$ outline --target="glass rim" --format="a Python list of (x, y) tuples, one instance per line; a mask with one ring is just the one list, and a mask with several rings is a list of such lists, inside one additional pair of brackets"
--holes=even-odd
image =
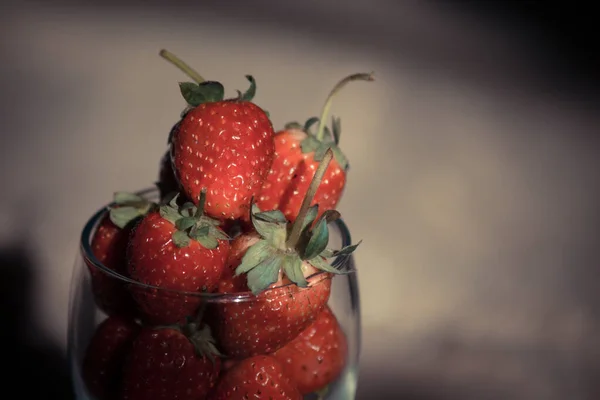
[[(233, 300), (240, 301), (258, 296), (249, 291), (232, 293), (213, 293), (182, 291), (143, 283), (123, 275), (107, 267), (97, 259), (92, 250), (91, 244), (91, 240), (97, 226), (101, 220), (115, 203), (113, 202), (107, 204), (93, 214), (85, 224), (80, 237), (80, 248), (82, 256), (86, 265), (96, 267), (102, 272), (129, 285), (145, 289), (156, 290), (162, 292), (168, 292), (185, 296), (199, 297), (209, 299), (212, 301), (221, 300)], [(352, 244), (350, 232), (342, 217), (330, 223), (338, 230), (341, 237), (341, 248)], [(309, 288), (328, 278), (332, 274), (324, 271), (320, 271), (306, 278), (309, 283)], [(349, 259), (353, 256), (350, 254), (344, 254), (334, 258), (334, 260), (331, 265), (338, 268), (349, 263)], [(151, 187), (134, 192), (136, 194), (145, 197), (154, 193), (158, 193), (158, 188)], [(284, 285), (269, 288), (260, 293), (261, 295), (295, 285), (292, 281)], [(344, 274), (351, 274), (355, 272), (354, 268), (353, 270), (347, 270)]]

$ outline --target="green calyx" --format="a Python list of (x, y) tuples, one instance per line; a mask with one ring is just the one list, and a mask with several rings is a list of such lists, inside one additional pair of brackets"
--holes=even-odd
[(202, 325), (195, 322), (189, 322), (181, 328), (182, 332), (194, 346), (196, 353), (199, 357), (207, 357), (211, 362), (215, 362), (215, 356), (223, 357), (216, 346), (216, 342), (211, 333), (210, 327), (206, 324)]
[[(190, 107), (195, 107), (205, 103), (223, 101), (225, 97), (224, 92), (224, 88), (221, 83), (213, 81), (206, 81), (201, 83), (189, 82), (183, 82), (179, 84), (181, 93), (185, 100)], [(250, 82), (250, 88), (243, 93), (238, 90), (238, 97), (232, 100), (241, 101), (250, 101), (253, 99), (256, 92), (256, 83), (254, 79), (251, 75), (246, 75), (246, 79)]]
[(204, 205), (206, 197), (206, 191), (202, 190), (200, 197), (199, 205), (195, 206), (192, 202), (187, 202), (180, 206), (177, 202), (179, 195), (174, 196), (168, 203), (160, 206), (159, 211), (162, 217), (175, 225), (176, 229), (172, 236), (173, 243), (179, 248), (186, 247), (190, 244), (190, 240), (195, 240), (207, 249), (217, 249), (219, 240), (229, 240), (229, 238), (219, 227), (219, 221), (204, 215)]
[(278, 281), (281, 271), (291, 281), (300, 287), (307, 287), (308, 283), (304, 275), (304, 267), (307, 263), (322, 271), (338, 274), (342, 274), (348, 272), (332, 266), (326, 259), (343, 254), (352, 253), (359, 244), (347, 246), (339, 250), (328, 249), (329, 235), (328, 224), (341, 216), (336, 210), (329, 210), (325, 212), (317, 219), (319, 205), (309, 206), (326, 169), (333, 156), (330, 149), (320, 164), (308, 190), (297, 218), (293, 223), (289, 222), (280, 210), (261, 211), (256, 204), (252, 204), (251, 221), (260, 238), (256, 243), (249, 247), (235, 271), (236, 275), (247, 274), (247, 281), (249, 289), (256, 295)]
[(300, 129), (308, 135), (301, 141), (300, 146), (302, 152), (306, 154), (310, 153), (314, 153), (313, 157), (317, 162), (321, 162), (328, 149), (332, 150), (335, 158), (338, 163), (344, 170), (348, 170), (348, 159), (342, 151), (339, 145), (339, 141), (341, 132), (341, 122), (340, 118), (332, 117), (332, 128), (324, 126), (324, 135), (322, 139), (318, 139), (313, 129), (315, 124), (319, 122), (319, 117), (310, 117), (303, 125), (297, 122), (290, 122), (285, 125), (285, 130), (294, 129)]
[(109, 214), (109, 218), (113, 224), (122, 229), (124, 228), (138, 218), (147, 214), (156, 204), (136, 194), (125, 192), (116, 192), (113, 199), (114, 205), (110, 207)]
[(311, 207), (302, 222), (300, 237), (295, 245), (290, 246), (289, 240), (292, 229), (292, 225), (279, 210), (262, 212), (253, 203), (251, 217), (253, 226), (261, 238), (247, 250), (240, 265), (235, 270), (236, 275), (247, 274), (248, 287), (256, 295), (278, 281), (281, 270), (292, 282), (301, 287), (309, 286), (304, 275), (303, 266), (305, 262), (320, 270), (336, 274), (342, 274), (348, 272), (331, 266), (327, 259), (351, 253), (357, 248), (358, 244), (345, 247), (339, 250), (334, 250), (327, 248), (329, 237), (328, 223), (339, 218), (339, 212), (330, 209), (324, 213), (315, 221), (318, 211), (317, 205)]
[[(207, 81), (197, 72), (182, 60), (172, 53), (164, 49), (159, 52), (160, 56), (178, 68), (194, 81), (192, 82), (181, 82), (179, 85), (181, 93), (189, 107), (195, 107), (205, 103), (223, 101), (225, 98), (224, 87), (221, 83), (214, 81)], [(238, 90), (238, 97), (230, 100), (243, 101), (252, 101), (256, 93), (256, 83), (254, 79), (251, 75), (245, 75), (246, 79), (250, 82), (250, 87), (243, 93)], [(182, 116), (189, 110), (185, 109)]]
[(215, 340), (208, 325), (195, 321), (191, 318), (187, 318), (186, 323), (181, 325), (177, 324), (173, 325), (159, 326), (154, 327), (155, 330), (166, 329), (172, 329), (180, 332), (188, 339), (193, 346), (196, 354), (199, 357), (207, 357), (214, 365), (215, 361), (215, 357), (221, 357), (223, 356), (217, 348)]

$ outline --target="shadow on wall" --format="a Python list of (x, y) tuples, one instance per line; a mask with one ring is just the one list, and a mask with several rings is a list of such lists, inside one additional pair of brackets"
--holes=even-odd
[[(141, 6), (145, 12), (156, 12), (183, 21), (194, 20), (205, 11), (234, 19), (241, 29), (266, 30), (278, 34), (290, 32), (321, 42), (325, 39), (338, 45), (364, 49), (391, 58), (396, 64), (452, 79), (497, 92), (521, 93), (530, 91), (548, 94), (555, 92), (576, 99), (587, 101), (590, 96), (597, 98), (600, 85), (600, 77), (596, 72), (599, 65), (597, 43), (590, 31), (594, 25), (585, 18), (593, 18), (594, 13), (586, 11), (583, 4), (570, 8), (558, 3), (556, 7), (534, 2), (466, 2), (452, 3), (433, 0), (419, 4), (383, 1), (376, 5), (364, 0), (352, 0), (342, 9), (334, 2), (305, 3), (268, 0), (256, 0), (252, 3), (241, 0), (222, 1), (210, 0), (199, 2), (189, 0), (167, 3), (157, 0), (94, 0), (83, 3), (75, 0), (55, 0), (52, 7), (79, 10), (93, 10), (106, 16), (108, 24), (113, 13), (139, 12)], [(456, 20), (456, 27), (470, 25), (489, 26), (491, 31), (510, 35), (514, 44), (510, 46), (512, 53), (524, 43), (523, 57), (516, 57), (498, 69), (496, 50), (484, 51), (476, 38), (445, 36), (444, 32), (455, 28), (436, 28), (435, 20), (442, 15), (442, 20)], [(535, 52), (533, 65), (522, 65), (522, 60), (531, 60), (531, 51)]]
[(74, 398), (66, 360), (60, 349), (41, 335), (41, 331), (33, 322), (30, 300), (32, 299), (33, 275), (33, 264), (30, 256), (31, 252), (25, 245), (0, 246), (0, 314), (2, 318), (2, 328), (0, 332), (0, 343), (4, 345), (2, 357), (6, 365), (8, 372), (3, 373), (3, 391), (19, 393), (18, 398), (31, 399), (55, 399), (68, 400)]

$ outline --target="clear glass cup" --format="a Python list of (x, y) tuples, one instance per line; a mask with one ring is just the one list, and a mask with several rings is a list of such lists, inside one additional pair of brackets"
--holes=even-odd
[[(107, 268), (94, 256), (91, 245), (91, 239), (100, 222), (108, 211), (110, 204), (94, 214), (84, 226), (81, 236), (80, 250), (74, 267), (71, 285), (68, 335), (68, 348), (72, 378), (77, 399), (103, 400), (110, 398), (120, 399), (119, 376), (113, 377), (110, 388), (99, 387), (105, 383), (87, 380), (83, 365), (90, 342), (99, 326), (112, 314), (119, 312), (124, 318), (133, 323), (145, 326), (150, 324), (138, 304), (150, 304), (159, 309), (176, 303), (178, 309), (186, 309), (192, 314), (202, 307), (205, 322), (210, 325), (213, 320), (218, 324), (220, 311), (226, 308), (237, 310), (240, 315), (246, 310), (262, 306), (267, 310), (276, 310), (279, 296), (302, 296), (302, 291), (315, 290), (331, 285), (331, 289), (327, 303), (343, 332), (347, 345), (346, 362), (338, 377), (321, 390), (305, 395), (304, 399), (354, 399), (357, 385), (361, 329), (358, 283), (353, 255), (337, 256), (332, 265), (348, 269), (350, 273), (339, 275), (320, 273), (309, 278), (311, 286), (305, 289), (287, 286), (267, 290), (272, 292), (269, 297), (256, 296), (249, 292), (244, 293), (224, 294), (177, 292), (150, 286), (132, 280)], [(342, 220), (331, 222), (329, 248), (338, 249), (351, 244), (350, 232)], [(95, 283), (99, 279), (117, 290), (118, 296), (105, 304), (97, 300)], [(158, 201), (159, 193), (154, 187), (137, 193), (152, 201)], [(219, 327), (211, 327), (219, 349)], [(123, 365), (118, 365), (115, 370), (107, 371), (113, 374), (120, 375)], [(266, 323), (255, 328), (265, 331), (270, 330)], [(101, 398), (94, 395), (98, 390), (106, 392)], [(228, 366), (226, 354), (221, 362), (221, 366)], [(265, 315), (265, 322), (273, 320)]]

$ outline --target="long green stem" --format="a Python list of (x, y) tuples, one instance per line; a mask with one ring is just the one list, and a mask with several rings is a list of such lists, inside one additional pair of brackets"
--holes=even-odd
[(324, 105), (320, 116), (318, 129), (316, 137), (320, 141), (324, 139), (324, 132), (326, 124), (326, 119), (329, 113), (330, 108), (334, 97), (338, 91), (344, 87), (347, 83), (358, 80), (369, 81), (373, 81), (374, 79), (373, 73), (357, 73), (348, 76), (337, 83), (331, 91), (328, 96)]
[(205, 80), (200, 74), (179, 58), (174, 54), (163, 48), (159, 53), (160, 56), (178, 68), (187, 75), (198, 84), (205, 82)]
[(331, 148), (329, 148), (323, 158), (316, 170), (309, 187), (306, 193), (295, 221), (294, 221), (287, 243), (288, 248), (295, 248), (299, 241), (304, 218), (310, 207), (310, 206), (327, 168), (333, 157), (333, 152)]

